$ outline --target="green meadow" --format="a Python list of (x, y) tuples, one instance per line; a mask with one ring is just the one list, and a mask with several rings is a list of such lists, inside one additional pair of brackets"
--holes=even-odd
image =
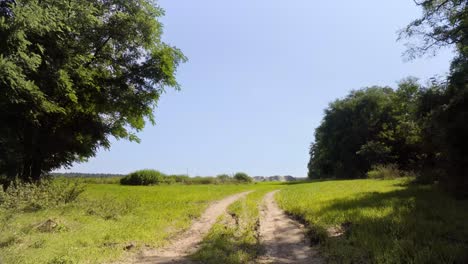
[(316, 182), (289, 186), (281, 191), (277, 197), (280, 207), (308, 224), (311, 243), (319, 245), (322, 253), (330, 263), (468, 263), (468, 201), (457, 201), (449, 195), (442, 192), (434, 185), (413, 185), (406, 179), (396, 180), (345, 180)]
[[(143, 246), (157, 247), (164, 245), (167, 238), (188, 227), (193, 219), (199, 216), (210, 202), (232, 194), (251, 189), (254, 185), (172, 185), (150, 186), (123, 186), (116, 184), (89, 184), (84, 192), (77, 201), (58, 208), (40, 210), (35, 212), (21, 212), (1, 211), (0, 216), (0, 258), (5, 263), (99, 263), (116, 260), (124, 256), (127, 251), (123, 248), (133, 245), (132, 253)], [(50, 219), (60, 225), (52, 232), (42, 232), (36, 227)]]
[[(198, 252), (189, 257), (200, 263), (244, 263), (255, 260), (263, 251), (258, 235), (259, 205), (268, 191), (281, 190), (276, 196), (279, 205), (293, 217), (305, 223), (311, 244), (318, 247), (323, 257), (330, 263), (466, 263), (468, 248), (468, 201), (458, 201), (430, 185), (412, 185), (408, 179), (393, 180), (335, 180), (300, 183), (215, 184), (194, 185), (123, 186), (118, 184), (87, 184), (85, 191), (75, 202), (53, 208), (30, 211), (1, 210), (0, 215), (0, 259), (5, 263), (104, 263), (121, 260), (136, 253), (143, 248), (164, 246), (170, 237), (188, 228), (192, 220), (200, 216), (209, 203), (235, 193), (250, 190), (255, 191), (230, 205), (225, 214), (220, 217), (205, 238)], [(41, 229), (41, 225), (49, 219), (58, 225), (50, 233)]]

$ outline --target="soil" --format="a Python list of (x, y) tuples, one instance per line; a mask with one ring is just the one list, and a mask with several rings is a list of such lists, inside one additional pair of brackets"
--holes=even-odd
[[(280, 209), (273, 196), (279, 191), (273, 191), (265, 195), (261, 208), (261, 212), (259, 233), (260, 241), (264, 248), (264, 254), (257, 259), (256, 263), (274, 263), (321, 264), (325, 263), (324, 259), (320, 256), (316, 247), (311, 247), (310, 242), (307, 238), (305, 229), (303, 225), (289, 217), (284, 211)], [(216, 221), (220, 215), (224, 214), (228, 206), (237, 200), (247, 195), (250, 191), (233, 195), (216, 202), (209, 206), (199, 219), (195, 220), (190, 229), (177, 236), (170, 241), (166, 247), (157, 249), (144, 250), (130, 262), (133, 263), (157, 263), (162, 264), (167, 263), (190, 264), (194, 263), (187, 256), (191, 255), (199, 249), (200, 243)]]
[(192, 263), (187, 257), (189, 255), (194, 253), (199, 249), (199, 245), (203, 238), (205, 236), (216, 221), (218, 217), (224, 213), (229, 205), (251, 192), (251, 191), (233, 195), (216, 202), (210, 205), (199, 219), (195, 220), (190, 229), (177, 236), (170, 241), (166, 247), (158, 249), (146, 250), (140, 253), (132, 263)]
[(260, 238), (261, 242), (265, 248), (265, 254), (258, 259), (258, 263), (305, 263), (320, 264), (326, 262), (319, 255), (317, 249), (312, 247), (305, 234), (305, 229), (303, 225), (287, 216), (284, 211), (279, 208), (274, 198), (277, 191), (273, 191), (265, 195), (261, 210), (260, 229)]

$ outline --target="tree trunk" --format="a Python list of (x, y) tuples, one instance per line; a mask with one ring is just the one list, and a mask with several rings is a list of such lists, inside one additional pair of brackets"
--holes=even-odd
[(32, 167), (31, 165), (31, 176), (30, 174), (31, 179), (33, 182), (37, 182), (41, 179), (42, 169), (42, 162), (39, 155), (35, 157), (33, 157)]

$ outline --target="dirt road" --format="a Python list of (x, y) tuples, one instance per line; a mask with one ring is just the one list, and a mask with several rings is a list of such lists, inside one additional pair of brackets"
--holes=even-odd
[(199, 219), (195, 220), (189, 230), (171, 240), (171, 242), (165, 248), (143, 251), (132, 263), (190, 263), (192, 262), (185, 257), (197, 251), (199, 244), (216, 221), (219, 216), (224, 213), (229, 205), (251, 192), (251, 191), (233, 195), (216, 202), (209, 206)]
[(323, 259), (319, 257), (316, 249), (310, 247), (305, 235), (305, 231), (302, 225), (288, 217), (278, 206), (274, 198), (277, 191), (273, 191), (265, 195), (261, 210), (260, 229), (260, 239), (266, 250), (265, 255), (259, 258), (258, 263), (311, 263), (315, 264), (324, 263)]

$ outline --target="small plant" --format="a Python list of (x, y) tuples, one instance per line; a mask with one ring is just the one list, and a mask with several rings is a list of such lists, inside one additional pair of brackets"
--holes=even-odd
[(165, 179), (166, 175), (160, 172), (159, 171), (146, 169), (147, 170), (140, 170), (133, 172), (126, 176), (121, 179), (120, 182), (123, 185), (153, 185), (163, 183)]
[(248, 183), (253, 182), (253, 179), (247, 174), (242, 172), (238, 172), (234, 175), (234, 179), (239, 182), (243, 182)]

